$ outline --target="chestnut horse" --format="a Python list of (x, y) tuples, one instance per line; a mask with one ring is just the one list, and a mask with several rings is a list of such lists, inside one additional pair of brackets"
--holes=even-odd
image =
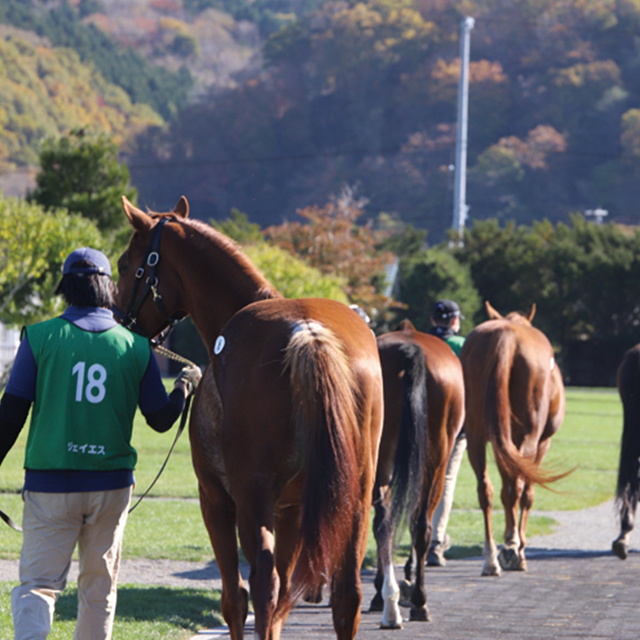
[(617, 539), (612, 543), (612, 550), (620, 559), (626, 559), (628, 554), (630, 532), (634, 529), (634, 522), (640, 491), (640, 344), (628, 350), (624, 355), (617, 373), (617, 384), (619, 393), (623, 406), (623, 430), (617, 483), (616, 502), (620, 516), (620, 533)]
[[(464, 372), (466, 413), (465, 429), (469, 459), (476, 475), (479, 501), (484, 515), (485, 533), (483, 575), (499, 575), (502, 570), (526, 570), (525, 554), (527, 521), (534, 497), (534, 483), (545, 485), (567, 474), (550, 475), (541, 471), (540, 465), (550, 446), (550, 438), (560, 427), (564, 417), (565, 405), (564, 387), (550, 342), (542, 332), (531, 325), (535, 310), (535, 304), (527, 316), (513, 312), (504, 318), (486, 301), (489, 320), (478, 325), (467, 337), (460, 355)], [(498, 555), (492, 532), (491, 517), (493, 502), (493, 488), (487, 472), (486, 455), (486, 442), (492, 442), (495, 459), (503, 482), (501, 495), (506, 517), (505, 542)], [(517, 524), (518, 504), (520, 508), (520, 520)]]
[(394, 534), (402, 520), (409, 519), (413, 552), (416, 556), (415, 580), (411, 586), (413, 553), (405, 566), (405, 585), (410, 588), (410, 620), (428, 620), (424, 574), (425, 561), (432, 534), (432, 516), (442, 495), (447, 464), (456, 438), (464, 422), (464, 381), (460, 361), (446, 342), (435, 336), (417, 332), (409, 320), (403, 320), (398, 330), (377, 337), (383, 375), (385, 412), (374, 491), (375, 515), (373, 529), (378, 548), (378, 566), (375, 581), (376, 593), (371, 604), (371, 610), (383, 610), (381, 627), (386, 628), (401, 628), (402, 619), (398, 606), (399, 588), (394, 575), (392, 558)]
[(135, 232), (119, 262), (117, 306), (124, 311), (125, 323), (147, 336), (155, 336), (179, 318), (190, 314), (212, 358), (195, 395), (190, 424), (190, 440), (203, 517), (222, 577), (222, 612), (233, 640), (243, 639), (249, 596), (239, 572), (238, 539), (250, 567), (249, 588), (254, 608), (256, 636), (263, 640), (277, 640), (290, 610), (300, 596), (317, 588), (325, 579), (330, 585), (335, 633), (340, 640), (353, 640), (359, 627), (361, 595), (360, 571), (367, 540), (372, 491), (383, 415), (381, 370), (376, 342), (366, 323), (345, 304), (323, 299), (285, 300), (228, 238), (203, 223), (188, 219), (188, 203), (183, 196), (171, 214), (145, 214), (123, 198), (124, 211)]

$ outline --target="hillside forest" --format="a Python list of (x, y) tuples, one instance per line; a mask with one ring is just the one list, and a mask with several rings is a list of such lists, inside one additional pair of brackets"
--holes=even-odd
[[(263, 226), (295, 218), (297, 209), (324, 202), (348, 184), (369, 200), (368, 217), (384, 212), (429, 232), (429, 242), (441, 242), (452, 221), (453, 169), (459, 66), (459, 28), (462, 17), (472, 15), (469, 117), (468, 201), (471, 221), (489, 218), (529, 223), (534, 220), (569, 221), (569, 213), (604, 208), (610, 221), (635, 225), (640, 217), (634, 201), (640, 151), (640, 6), (639, 0), (371, 0), (367, 2), (277, 0), (249, 3), (244, 0), (144, 0), (126, 3), (110, 0), (59, 2), (0, 0), (0, 22), (6, 25), (0, 42), (3, 128), (0, 160), (6, 168), (33, 166), (41, 136), (67, 129), (71, 121), (113, 132), (119, 139), (142, 203), (161, 209), (186, 192), (198, 217), (225, 218), (234, 206)], [(224, 50), (232, 61), (223, 68)]]
[[(487, 298), (502, 312), (538, 303), (537, 324), (552, 336), (560, 362), (608, 361), (601, 379), (608, 385), (621, 352), (640, 339), (637, 251), (640, 217), (635, 198), (640, 167), (640, 0), (263, 0), (0, 0), (0, 188), (22, 175), (34, 176), (50, 141), (72, 130), (107, 136), (116, 144), (140, 206), (159, 211), (171, 209), (181, 194), (188, 196), (192, 216), (218, 224), (239, 215), (265, 233), (270, 245), (295, 253), (326, 274), (332, 270), (311, 261), (309, 240), (319, 216), (348, 191), (359, 204), (351, 226), (367, 240), (372, 259), (396, 254), (400, 277), (395, 313), (409, 315), (421, 329), (429, 329), (428, 310), (436, 296), (456, 296), (466, 305), (467, 329), (484, 318), (482, 301)], [(468, 15), (476, 20), (471, 35), (467, 203), (470, 207), (465, 243), (448, 242), (453, 206), (453, 172), (458, 94), (460, 22)], [(366, 285), (372, 309), (385, 281), (378, 272)], [(583, 214), (598, 207), (607, 211), (606, 226), (589, 223)]]

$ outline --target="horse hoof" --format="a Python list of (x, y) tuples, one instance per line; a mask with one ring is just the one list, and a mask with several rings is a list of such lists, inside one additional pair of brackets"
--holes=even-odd
[(627, 559), (628, 555), (628, 545), (621, 540), (615, 540), (612, 545), (612, 550), (615, 555), (622, 560)]
[(380, 629), (403, 629), (403, 626), (402, 621), (396, 622), (395, 621), (390, 623), (381, 622), (380, 627)]
[(402, 580), (399, 585), (400, 591), (400, 596), (398, 604), (403, 607), (411, 607), (411, 601), (412, 587), (411, 583), (406, 580)]
[(429, 622), (431, 619), (429, 614), (428, 609), (425, 604), (425, 606), (419, 608), (414, 606), (411, 607), (410, 617), (410, 621), (418, 621)]
[(498, 560), (502, 569), (509, 571), (526, 571), (526, 562), (516, 549), (509, 547), (504, 547), (503, 545), (498, 556)]
[(311, 604), (320, 604), (323, 598), (322, 587), (320, 587), (317, 591), (313, 592), (313, 591), (308, 592), (304, 598), (304, 601)]
[(382, 611), (384, 606), (383, 598), (380, 593), (376, 593), (372, 599), (370, 604), (369, 611), (374, 612)]

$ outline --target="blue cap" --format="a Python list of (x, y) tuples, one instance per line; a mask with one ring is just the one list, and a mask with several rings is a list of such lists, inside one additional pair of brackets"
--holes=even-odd
[[(74, 251), (66, 258), (63, 268), (63, 275), (75, 273), (94, 274), (103, 274), (111, 276), (111, 268), (108, 258), (100, 251), (88, 247), (84, 247)], [(89, 262), (94, 266), (76, 267), (71, 267), (74, 263), (82, 260)]]

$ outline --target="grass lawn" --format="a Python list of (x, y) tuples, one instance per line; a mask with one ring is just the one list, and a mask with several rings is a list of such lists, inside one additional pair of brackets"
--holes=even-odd
[[(544, 466), (554, 472), (575, 468), (574, 472), (554, 485), (555, 492), (538, 488), (534, 508), (538, 512), (587, 508), (612, 498), (614, 494), (622, 426), (622, 409), (616, 389), (585, 389), (569, 388), (567, 392), (567, 412), (563, 426), (554, 438)], [(159, 499), (145, 499), (130, 516), (125, 535), (123, 557), (163, 558), (198, 561), (210, 560), (213, 556), (197, 502), (197, 484), (191, 465), (188, 435), (184, 432), (162, 476), (149, 495)], [(125, 640), (136, 638), (182, 638), (191, 636), (196, 628), (212, 624), (211, 610), (219, 611), (218, 594), (212, 591), (166, 589), (135, 585), (121, 586), (115, 636)], [(454, 545), (451, 551), (456, 557), (480, 554), (483, 540), (482, 516), (477, 503), (475, 476), (465, 455), (457, 484), (453, 510), (448, 529)], [(175, 431), (159, 435), (145, 425), (143, 417), (137, 415), (134, 431), (134, 445), (139, 453), (136, 475), (136, 493), (141, 494), (154, 479), (173, 441)], [(24, 449), (27, 434), (25, 430), (0, 468), (0, 507), (20, 523)], [(75, 585), (70, 585), (60, 601), (52, 639), (71, 638), (75, 612)], [(0, 523), (0, 558), (18, 558), (22, 536)], [(9, 605), (10, 583), (0, 583), (0, 640), (12, 638)], [(498, 543), (505, 523), (499, 499), (500, 479), (489, 453), (490, 475), (494, 484), (497, 503), (492, 518)], [(553, 532), (555, 521), (539, 513), (530, 518), (528, 534), (533, 535)], [(365, 566), (375, 566), (375, 542), (370, 534)], [(406, 558), (408, 538), (406, 532), (399, 544), (399, 560)]]

